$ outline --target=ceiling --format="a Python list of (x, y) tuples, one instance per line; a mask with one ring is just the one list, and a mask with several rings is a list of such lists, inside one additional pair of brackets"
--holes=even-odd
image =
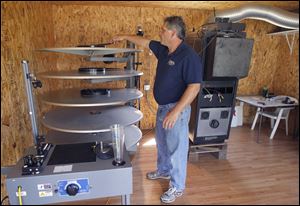
[(83, 5), (98, 6), (102, 5), (107, 6), (119, 6), (142, 7), (147, 7), (170, 8), (180, 8), (191, 9), (212, 10), (214, 9), (219, 10), (228, 9), (238, 7), (247, 4), (251, 3), (255, 3), (263, 5), (267, 5), (277, 7), (291, 11), (299, 9), (299, 1), (48, 1), (49, 3), (59, 5)]

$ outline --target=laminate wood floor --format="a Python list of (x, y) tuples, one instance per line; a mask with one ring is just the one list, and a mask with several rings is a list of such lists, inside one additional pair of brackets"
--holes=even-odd
[[(185, 205), (192, 204), (197, 205), (220, 204), (229, 205), (248, 204), (252, 205), (256, 204), (299, 205), (299, 140), (290, 136), (286, 136), (284, 131), (279, 128), (273, 140), (269, 140), (270, 130), (267, 126), (262, 129), (260, 140), (260, 144), (256, 143), (257, 129), (251, 132), (249, 124), (242, 127), (232, 128), (228, 143), (227, 160), (219, 160), (210, 154), (201, 154), (198, 161), (189, 161), (188, 165), (186, 189), (183, 196), (179, 198), (172, 204)], [(154, 131), (146, 130), (138, 148), (138, 150), (132, 161), (133, 169), (133, 193), (131, 196), (131, 204), (138, 205), (161, 205), (160, 196), (164, 191), (168, 189), (168, 180), (147, 180), (145, 176), (148, 171), (153, 171), (156, 167), (156, 148), (154, 138)], [(71, 204), (121, 204), (121, 197), (111, 197), (84, 201), (74, 202)]]

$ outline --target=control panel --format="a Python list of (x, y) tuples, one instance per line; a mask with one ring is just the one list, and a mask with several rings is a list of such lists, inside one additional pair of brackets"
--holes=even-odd
[(88, 193), (89, 191), (90, 186), (89, 185), (89, 180), (86, 178), (82, 179), (72, 180), (64, 180), (58, 181), (58, 185), (57, 183), (58, 189), (58, 193), (63, 196), (65, 195), (74, 196), (78, 194), (84, 193)]

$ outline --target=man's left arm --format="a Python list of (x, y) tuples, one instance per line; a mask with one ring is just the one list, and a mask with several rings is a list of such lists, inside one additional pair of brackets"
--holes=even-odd
[(185, 91), (176, 105), (166, 116), (164, 119), (163, 123), (163, 127), (164, 129), (168, 129), (173, 128), (177, 120), (179, 115), (186, 106), (192, 103), (192, 102), (197, 95), (200, 89), (200, 83), (193, 83), (188, 85)]

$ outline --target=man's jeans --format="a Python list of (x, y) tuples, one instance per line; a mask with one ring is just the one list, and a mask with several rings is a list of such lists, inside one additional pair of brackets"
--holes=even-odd
[(157, 168), (159, 173), (164, 174), (168, 174), (171, 176), (170, 185), (177, 188), (177, 190), (184, 190), (185, 188), (186, 175), (187, 163), (187, 159), (189, 144), (189, 140), (188, 136), (189, 132), (188, 124), (190, 117), (191, 109), (190, 105), (185, 108), (180, 114), (173, 128), (169, 129), (163, 129), (163, 121), (167, 113), (175, 107), (176, 103), (172, 103), (165, 105), (159, 105), (156, 118), (156, 134), (157, 156)]

